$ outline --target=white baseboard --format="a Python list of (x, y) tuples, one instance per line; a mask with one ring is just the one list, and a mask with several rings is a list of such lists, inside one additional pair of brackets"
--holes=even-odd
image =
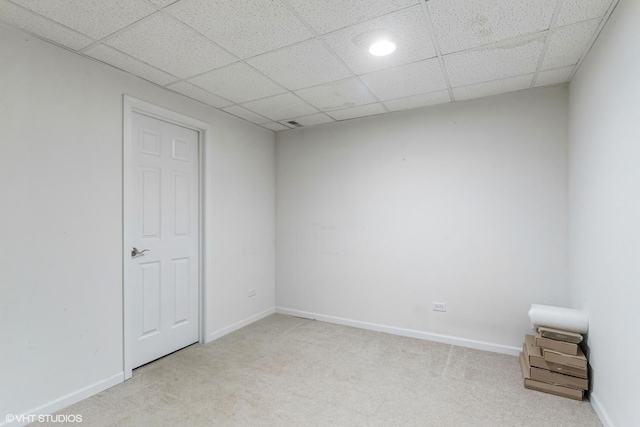
[(38, 419), (28, 420), (27, 416), (42, 415), (49, 415), (87, 398), (103, 391), (124, 381), (124, 371), (119, 373), (81, 389), (61, 397), (50, 402), (28, 411), (23, 414), (14, 414), (18, 420), (10, 423), (5, 419), (1, 419), (0, 427), (11, 426), (24, 426)]
[(521, 348), (508, 346), (463, 338), (421, 331), (390, 326), (337, 317), (302, 311), (280, 307), (276, 307), (276, 313), (306, 318), (347, 326), (408, 337), (432, 341), (464, 347), (516, 356), (520, 354)]
[(248, 325), (264, 318), (276, 312), (276, 308), (271, 308), (256, 314), (240, 321), (209, 334), (205, 343), (208, 343)]
[(614, 427), (614, 424), (608, 414), (604, 407), (600, 401), (594, 393), (591, 393), (589, 399), (591, 404), (603, 425), (605, 427)]

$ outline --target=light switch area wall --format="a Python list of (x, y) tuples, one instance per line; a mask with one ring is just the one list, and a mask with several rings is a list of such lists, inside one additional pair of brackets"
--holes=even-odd
[[(213, 141), (206, 153), (206, 182), (207, 278), (208, 330), (212, 333), (223, 331), (242, 321), (273, 309), (275, 292), (274, 175), (275, 141), (273, 133), (100, 63), (82, 57), (0, 24), (0, 295), (0, 424), (7, 414), (44, 413), (65, 402), (88, 395), (118, 379), (123, 369), (122, 153), (123, 93), (209, 123)], [(256, 296), (247, 298), (249, 288), (256, 288)]]
[[(560, 86), (453, 104), (278, 133), (276, 138), (277, 244), (277, 270), (276, 303), (279, 309), (312, 317), (316, 314), (369, 324), (449, 336), (504, 346), (513, 354), (522, 345), (524, 334), (530, 330), (527, 313), (531, 303), (568, 305), (567, 87)], [(434, 312), (433, 302), (446, 303), (446, 312)]]
[(640, 376), (638, 328), (640, 321), (640, 57), (638, 50), (640, 43), (640, 2), (621, 0), (570, 85), (570, 267), (571, 299), (575, 307), (587, 309), (590, 322), (588, 341), (593, 388), (590, 400), (607, 427), (640, 426), (640, 390), (636, 384)]

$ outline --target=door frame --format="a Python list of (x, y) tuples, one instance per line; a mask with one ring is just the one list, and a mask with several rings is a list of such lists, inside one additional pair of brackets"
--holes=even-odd
[(132, 302), (132, 280), (129, 276), (127, 263), (130, 259), (130, 226), (132, 181), (131, 183), (133, 141), (131, 137), (133, 113), (139, 113), (160, 120), (197, 131), (199, 136), (198, 141), (198, 185), (198, 223), (199, 227), (198, 240), (198, 292), (199, 304), (198, 335), (200, 343), (205, 343), (207, 335), (206, 327), (207, 323), (205, 275), (206, 270), (204, 262), (206, 258), (205, 221), (205, 168), (206, 148), (210, 143), (210, 127), (208, 123), (193, 118), (124, 94), (123, 99), (123, 233), (122, 257), (123, 263), (123, 367), (125, 380), (132, 378), (133, 367), (132, 347), (134, 336), (133, 327), (133, 320), (134, 308)]

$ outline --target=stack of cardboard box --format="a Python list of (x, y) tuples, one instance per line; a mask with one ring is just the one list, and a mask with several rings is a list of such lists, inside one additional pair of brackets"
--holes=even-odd
[(583, 338), (580, 334), (551, 328), (539, 327), (535, 335), (526, 335), (522, 353), (520, 353), (520, 360), (524, 381), (525, 388), (536, 390), (582, 401), (584, 390), (588, 390), (588, 364), (587, 359), (579, 345)]

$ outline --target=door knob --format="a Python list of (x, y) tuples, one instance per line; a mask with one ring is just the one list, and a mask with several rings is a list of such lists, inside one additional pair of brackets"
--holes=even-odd
[(144, 255), (144, 251), (145, 252), (149, 251), (149, 249), (144, 249), (141, 251), (139, 251), (136, 247), (132, 247), (131, 253), (131, 257), (133, 258)]

